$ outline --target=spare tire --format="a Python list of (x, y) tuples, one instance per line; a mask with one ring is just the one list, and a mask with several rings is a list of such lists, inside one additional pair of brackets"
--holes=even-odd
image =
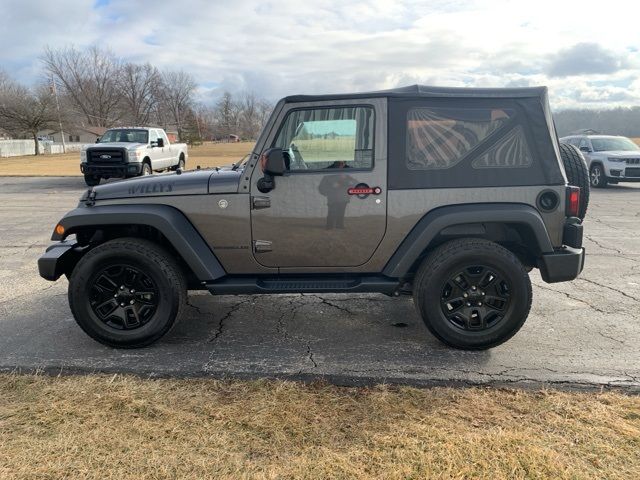
[(580, 201), (579, 218), (583, 220), (586, 214), (589, 201), (590, 186), (588, 169), (583, 155), (576, 147), (570, 144), (560, 143), (559, 145), (561, 157), (563, 162), (565, 171), (569, 185), (580, 187)]

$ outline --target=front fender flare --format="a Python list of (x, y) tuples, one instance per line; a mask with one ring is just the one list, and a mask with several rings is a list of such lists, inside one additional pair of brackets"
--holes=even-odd
[(531, 228), (540, 252), (544, 253), (553, 252), (553, 247), (543, 221), (538, 211), (529, 205), (496, 203), (494, 204), (467, 204), (442, 207), (431, 211), (420, 220), (401, 244), (387, 263), (383, 271), (385, 275), (394, 278), (401, 278), (407, 275), (415, 262), (423, 253), (440, 232), (446, 228), (464, 224), (495, 223), (524, 224)]
[(183, 213), (176, 209), (167, 205), (140, 204), (136, 205), (114, 205), (87, 207), (79, 207), (71, 211), (61, 219), (59, 223), (64, 229), (64, 233), (60, 235), (54, 231), (51, 240), (62, 241), (69, 235), (74, 233), (85, 227), (102, 227), (124, 225), (143, 225), (153, 227), (163, 234), (188, 265), (199, 280), (203, 282), (215, 280), (227, 274), (213, 252), (195, 228)]

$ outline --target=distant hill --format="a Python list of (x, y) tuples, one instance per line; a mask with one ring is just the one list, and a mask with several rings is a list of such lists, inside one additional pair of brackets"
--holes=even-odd
[(640, 137), (640, 107), (624, 108), (623, 107), (607, 110), (564, 110), (553, 114), (559, 136), (564, 136), (577, 131), (587, 129), (592, 129), (597, 131), (602, 134), (621, 135), (631, 137)]

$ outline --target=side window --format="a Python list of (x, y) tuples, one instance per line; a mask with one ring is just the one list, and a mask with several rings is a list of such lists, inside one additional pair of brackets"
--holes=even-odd
[(158, 138), (158, 135), (157, 130), (152, 130), (149, 130), (149, 142), (157, 142)]
[(406, 160), (408, 170), (415, 170), (446, 169), (452, 167), (461, 161), (466, 154), (506, 123), (515, 113), (508, 109), (477, 108), (473, 109), (457, 108), (434, 108), (415, 108), (408, 111), (407, 116), (407, 125)]
[(592, 149), (590, 143), (587, 138), (582, 138), (578, 146), (581, 150), (584, 147), (588, 148), (590, 152)]
[(285, 119), (273, 146), (281, 148), (285, 154), (288, 169), (292, 171), (348, 168), (369, 169), (373, 168), (374, 130), (374, 112), (372, 107), (345, 107), (343, 108), (319, 108), (290, 111)]
[(170, 145), (168, 144), (170, 143), (164, 130), (157, 130), (159, 137), (163, 138), (164, 144), (166, 146)]

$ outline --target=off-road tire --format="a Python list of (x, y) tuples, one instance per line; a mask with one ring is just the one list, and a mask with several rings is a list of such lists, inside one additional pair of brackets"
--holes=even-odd
[(584, 157), (578, 148), (570, 144), (560, 143), (559, 145), (561, 157), (563, 162), (569, 185), (580, 187), (580, 207), (578, 217), (583, 220), (586, 215), (589, 201), (590, 189), (590, 175)]
[[(165, 249), (149, 241), (135, 238), (122, 238), (109, 241), (92, 249), (82, 257), (74, 269), (69, 279), (68, 298), (72, 313), (79, 326), (93, 339), (110, 347), (123, 348), (137, 348), (146, 346), (156, 341), (169, 332), (181, 315), (185, 307), (187, 294), (185, 278), (177, 262)], [(130, 266), (142, 272), (154, 283), (157, 293), (157, 304), (153, 314), (146, 323), (128, 330), (115, 328), (99, 318), (90, 302), (91, 294), (97, 283), (94, 278), (110, 266), (123, 264)], [(115, 285), (116, 293), (119, 287)]]
[(92, 175), (85, 174), (84, 177), (85, 182), (87, 186), (91, 187), (96, 186), (100, 183), (101, 179), (101, 177), (100, 176)]
[(177, 165), (170, 168), (172, 169), (169, 170), (175, 171), (179, 169), (184, 169), (185, 167), (185, 161), (184, 156), (185, 155), (181, 154)]
[(608, 179), (606, 176), (604, 168), (599, 164), (596, 163), (591, 166), (590, 171), (590, 185), (595, 188), (606, 188), (608, 185)]
[[(524, 323), (529, 313), (532, 301), (532, 289), (529, 277), (523, 265), (512, 252), (493, 242), (481, 239), (458, 239), (446, 243), (436, 248), (424, 259), (415, 276), (413, 287), (414, 305), (430, 332), (443, 343), (455, 348), (469, 350), (481, 350), (491, 348), (503, 343), (517, 333)], [(447, 319), (441, 307), (445, 285), (450, 277), (458, 272), (476, 265), (484, 265), (494, 270), (508, 282), (510, 287), (509, 302), (501, 319), (493, 325), (481, 330), (465, 330), (456, 326)]]
[(145, 161), (142, 166), (141, 172), (140, 175), (143, 176), (151, 175), (153, 172), (149, 163)]

